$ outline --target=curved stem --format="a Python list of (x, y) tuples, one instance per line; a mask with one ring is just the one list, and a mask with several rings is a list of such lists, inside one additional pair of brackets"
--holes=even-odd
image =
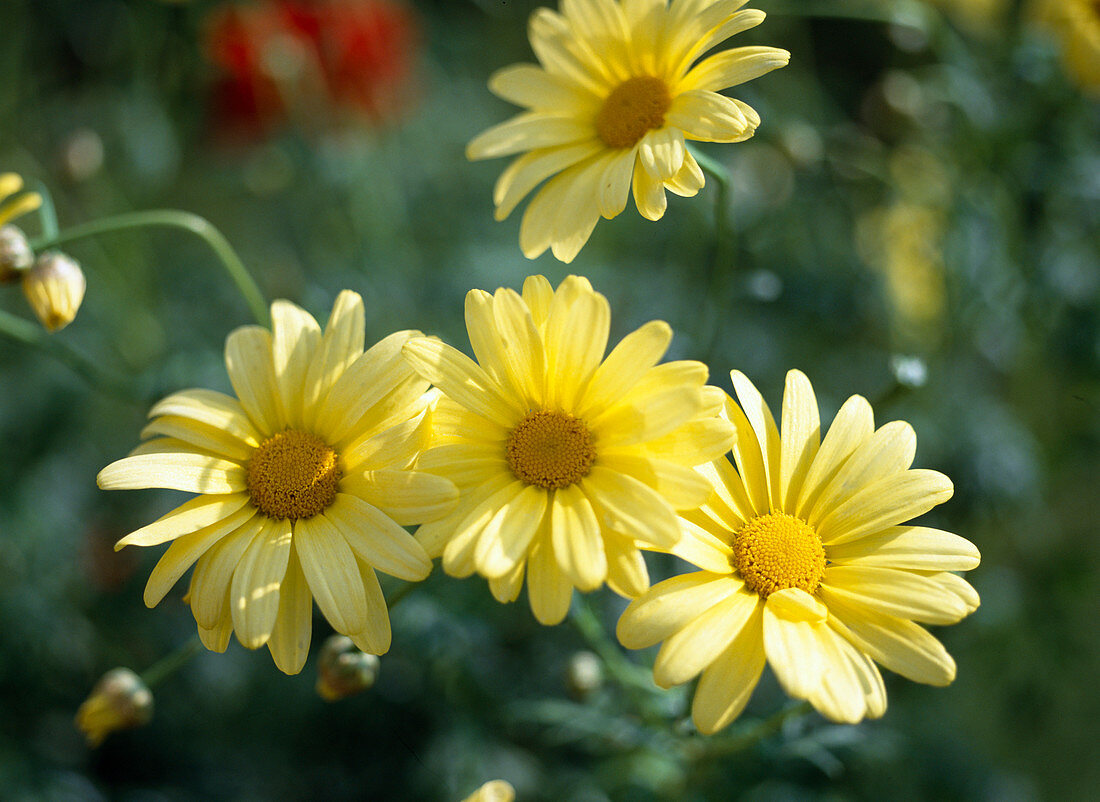
[(269, 325), (267, 304), (259, 287), (224, 235), (206, 219), (194, 214), (178, 210), (149, 210), (122, 214), (93, 221), (72, 227), (53, 236), (46, 236), (30, 242), (35, 251), (77, 240), (130, 229), (146, 227), (169, 227), (182, 229), (201, 237), (214, 252), (243, 297), (256, 321), (262, 325)]
[(140, 675), (142, 680), (150, 690), (171, 676), (202, 650), (201, 640), (195, 635), (174, 651), (160, 660)]
[(63, 363), (90, 383), (122, 399), (135, 402), (144, 402), (143, 398), (130, 383), (103, 370), (91, 360), (63, 343), (36, 324), (0, 310), (0, 334), (27, 345), (40, 349)]
[(59, 229), (56, 211), (52, 196), (44, 182), (36, 181), (33, 188), (43, 200), (39, 209), (39, 216), (43, 238), (54, 238), (58, 235)]

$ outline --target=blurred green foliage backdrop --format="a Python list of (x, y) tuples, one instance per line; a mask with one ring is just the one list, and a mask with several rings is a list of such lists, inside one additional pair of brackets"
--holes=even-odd
[[(248, 313), (201, 242), (169, 230), (117, 234), (68, 246), (88, 274), (88, 294), (76, 322), (55, 337), (117, 374), (134, 377), (143, 401), (117, 397), (89, 384), (43, 353), (0, 341), (0, 694), (0, 796), (6, 799), (458, 799), (494, 776), (511, 780), (521, 800), (896, 799), (1013, 800), (1087, 798), (1100, 784), (1094, 745), (1100, 737), (1097, 490), (1100, 478), (1100, 102), (1064, 73), (1057, 39), (1014, 3), (759, 0), (770, 19), (732, 44), (780, 45), (794, 53), (790, 66), (740, 89), (765, 120), (752, 141), (704, 150), (731, 171), (732, 257), (707, 284), (715, 249), (714, 182), (693, 199), (674, 198), (662, 222), (646, 223), (632, 209), (599, 227), (573, 265), (521, 257), (517, 219), (492, 221), (491, 186), (504, 163), (466, 163), (464, 142), (513, 111), (484, 88), (491, 70), (532, 57), (524, 34), (531, 1), (425, 0), (402, 8), (401, 69), (369, 103), (318, 93), (296, 79), (294, 52), (267, 52), (262, 81), (280, 83), (280, 102), (257, 116), (231, 85), (212, 32), (226, 3), (141, 0), (9, 0), (0, 5), (0, 165), (52, 191), (62, 227), (125, 211), (173, 206), (206, 216), (228, 236), (271, 298), (288, 297), (322, 317), (342, 287), (365, 295), (368, 342), (412, 326), (465, 346), (461, 299), (470, 287), (520, 286), (524, 275), (582, 273), (612, 302), (614, 340), (651, 318), (667, 319), (677, 333), (670, 356), (704, 359), (723, 388), (733, 367), (745, 371), (777, 407), (786, 370), (798, 366), (812, 379), (827, 421), (850, 393), (868, 396), (880, 422), (903, 417), (919, 432), (918, 465), (948, 472), (957, 493), (928, 519), (977, 543), (984, 561), (969, 577), (984, 599), (974, 617), (940, 634), (960, 666), (954, 685), (938, 690), (887, 677), (891, 705), (884, 720), (839, 728), (812, 716), (749, 752), (695, 765), (676, 760), (632, 717), (627, 699), (612, 684), (572, 702), (564, 679), (570, 656), (587, 645), (575, 627), (539, 628), (524, 604), (498, 606), (480, 579), (454, 580), (438, 571), (393, 612), (394, 646), (372, 691), (333, 705), (314, 696), (314, 658), (300, 676), (281, 676), (265, 653), (204, 654), (156, 691), (157, 715), (146, 729), (114, 735), (92, 752), (71, 724), (74, 711), (98, 676), (117, 664), (143, 670), (191, 636), (194, 626), (177, 590), (150, 612), (140, 594), (156, 550), (112, 552), (115, 539), (179, 503), (170, 493), (100, 493), (94, 474), (136, 444), (149, 399), (191, 385), (227, 390), (221, 344)], [(784, 701), (773, 681), (763, 684), (745, 716), (773, 713)], [(625, 604), (605, 589), (587, 600), (609, 628)], [(0, 308), (29, 316), (18, 288), (2, 288)], [(667, 695), (671, 726), (686, 715), (683, 688)], [(655, 579), (680, 569), (654, 559)]]

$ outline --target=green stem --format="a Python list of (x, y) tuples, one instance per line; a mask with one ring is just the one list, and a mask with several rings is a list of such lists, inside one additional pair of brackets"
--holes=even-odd
[(649, 698), (657, 690), (649, 671), (643, 669), (630, 662), (620, 650), (607, 636), (602, 624), (584, 599), (576, 599), (570, 610), (570, 619), (589, 647), (601, 660), (612, 679), (619, 684), (632, 699), (643, 720), (650, 724), (659, 723), (664, 718), (655, 714), (649, 702)]
[(720, 163), (699, 151), (693, 150), (692, 154), (705, 174), (712, 178), (715, 186), (715, 247), (711, 258), (706, 266), (702, 281), (708, 301), (700, 318), (699, 340), (702, 353), (711, 359), (720, 327), (719, 322), (726, 293), (726, 282), (732, 271), (734, 260), (734, 238), (730, 220), (731, 179), (728, 170)]
[(31, 242), (32, 247), (37, 251), (77, 240), (130, 229), (146, 227), (169, 227), (182, 229), (201, 237), (220, 260), (225, 270), (240, 292), (257, 322), (265, 326), (269, 325), (267, 304), (259, 287), (224, 235), (206, 219), (194, 214), (178, 210), (149, 210), (122, 214), (93, 221), (67, 229), (52, 237), (46, 236)]
[(152, 689), (171, 676), (202, 650), (202, 644), (197, 635), (195, 635), (174, 651), (160, 660), (140, 675), (142, 680), (148, 688)]
[(91, 360), (68, 346), (46, 331), (40, 326), (1, 310), (0, 311), (0, 333), (12, 339), (41, 350), (63, 363), (91, 384), (125, 400), (143, 403), (143, 397), (130, 383), (103, 370)]
[(710, 760), (715, 758), (728, 756), (745, 750), (780, 732), (785, 724), (792, 719), (799, 718), (811, 712), (813, 708), (809, 702), (804, 701), (785, 708), (766, 718), (749, 725), (744, 729), (731, 736), (715, 738), (693, 738), (689, 743), (695, 752), (695, 760)]
[(40, 181), (36, 181), (33, 188), (42, 198), (42, 203), (39, 209), (39, 216), (43, 238), (48, 239), (56, 238), (59, 231), (56, 209), (50, 192), (45, 184)]

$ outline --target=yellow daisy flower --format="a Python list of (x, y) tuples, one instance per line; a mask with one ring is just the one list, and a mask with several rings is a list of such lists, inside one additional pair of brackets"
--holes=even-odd
[(684, 141), (737, 142), (750, 138), (761, 121), (756, 111), (743, 102), (718, 93), (788, 64), (790, 54), (780, 48), (753, 46), (725, 50), (695, 63), (701, 56), (734, 35), (762, 23), (764, 12), (740, 9), (745, 0), (562, 0), (561, 13), (540, 7), (530, 18), (529, 37), (539, 65), (517, 63), (491, 75), (489, 87), (494, 94), (528, 110), (478, 135), (466, 148), (469, 159), (486, 159), (522, 153), (501, 175), (494, 188), (495, 217), (502, 221), (539, 183), (549, 179), (528, 205), (521, 224), (520, 242), (524, 255), (533, 259), (550, 247), (556, 258), (568, 264), (585, 244), (600, 217), (611, 219), (623, 211), (631, 190), (639, 212), (650, 221), (662, 218), (666, 207), (665, 189), (690, 198), (704, 186), (703, 173)]
[(909, 469), (915, 453), (915, 435), (909, 424), (896, 420), (875, 430), (871, 408), (864, 398), (854, 395), (842, 406), (826, 436), (821, 440), (817, 404), (809, 381), (798, 371), (788, 372), (780, 431), (758, 391), (743, 374), (732, 373), (741, 407), (727, 400), (727, 414), (737, 430), (733, 467), (725, 457), (702, 469), (714, 483), (715, 493), (699, 511), (685, 515), (696, 537), (678, 553), (703, 570), (662, 581), (629, 605), (618, 623), (617, 636), (627, 648), (644, 648), (663, 641), (654, 666), (654, 680), (664, 688), (686, 682), (702, 672), (691, 711), (698, 730), (710, 734), (729, 724), (743, 709), (767, 661), (789, 695), (808, 700), (825, 716), (841, 723), (882, 716), (886, 707), (885, 687), (874, 661), (914, 681), (937, 685), (950, 684), (956, 665), (940, 643), (918, 624), (954, 624), (977, 608), (979, 600), (974, 588), (953, 572), (978, 566), (979, 552), (969, 541), (948, 532), (905, 523), (951, 497), (953, 487), (947, 476), (931, 470)]
[(1093, 93), (1100, 93), (1100, 0), (1034, 0), (1032, 13), (1061, 39), (1062, 58), (1067, 72), (1083, 89)]
[(229, 334), (224, 355), (236, 397), (198, 388), (176, 393), (155, 404), (142, 436), (149, 439), (128, 456), (102, 469), (97, 480), (102, 489), (167, 488), (200, 494), (156, 521), (122, 538), (116, 546), (171, 544), (150, 575), (144, 596), (147, 606), (154, 606), (193, 564), (189, 601), (205, 646), (223, 652), (233, 631), (246, 648), (268, 647), (279, 669), (294, 674), (304, 665), (310, 641), (313, 598), (335, 630), (350, 637), (358, 648), (377, 655), (388, 651), (391, 637), (387, 607), (374, 570), (412, 581), (425, 579), (432, 565), (420, 544), (402, 527), (438, 518), (456, 502), (456, 488), (445, 478), (409, 469), (430, 435), (428, 383), (415, 374), (401, 358), (402, 345), (420, 332), (397, 331), (364, 352), (364, 310), (360, 295), (346, 290), (338, 296), (324, 333), (312, 316), (290, 302), (276, 301), (271, 307), (273, 330), (247, 325)]
[(710, 494), (709, 482), (692, 468), (725, 453), (732, 441), (732, 427), (720, 417), (722, 391), (705, 385), (708, 369), (700, 362), (680, 361), (657, 365), (670, 343), (672, 331), (663, 321), (652, 321), (623, 339), (604, 360), (610, 317), (608, 302), (582, 277), (570, 276), (554, 291), (542, 275), (526, 279), (521, 295), (504, 287), (493, 294), (473, 289), (466, 297), (466, 324), (477, 362), (439, 341), (419, 337), (406, 343), (404, 353), (416, 370), (445, 394), (434, 410), (435, 444), (420, 457), (416, 468), (450, 478), (459, 488), (460, 502), (446, 518), (421, 526), (416, 535), (431, 556), (442, 554), (445, 571), (461, 578), (477, 572), (488, 579), (493, 595), (503, 603), (516, 599), (527, 571), (529, 600), (536, 618), (546, 625), (560, 622), (568, 610), (574, 587), (589, 592), (606, 582), (616, 591), (631, 598), (648, 588), (648, 575), (638, 547), (674, 549), (682, 534), (675, 511), (697, 507)]

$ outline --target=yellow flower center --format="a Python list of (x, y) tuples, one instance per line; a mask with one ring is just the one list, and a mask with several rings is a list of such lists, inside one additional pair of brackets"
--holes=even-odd
[(749, 588), (765, 598), (774, 591), (790, 588), (799, 588), (811, 594), (817, 590), (826, 565), (825, 553), (821, 540), (813, 528), (798, 518), (782, 512), (773, 512), (751, 519), (737, 532), (733, 545), (732, 564)]
[(595, 125), (598, 136), (610, 148), (631, 148), (650, 130), (659, 128), (664, 125), (666, 114), (671, 104), (671, 95), (665, 82), (656, 77), (633, 77), (616, 87), (607, 98), (596, 116)]
[(513, 474), (522, 481), (548, 489), (567, 487), (587, 475), (595, 458), (595, 454), (590, 433), (582, 421), (563, 412), (539, 410), (528, 413), (510, 433), (506, 446), (506, 460)]
[(293, 429), (287, 429), (268, 438), (257, 447), (247, 465), (247, 488), (253, 504), (266, 516), (278, 519), (306, 519), (318, 514), (334, 502), (342, 472), (338, 465), (337, 453), (323, 441), (314, 435)]

